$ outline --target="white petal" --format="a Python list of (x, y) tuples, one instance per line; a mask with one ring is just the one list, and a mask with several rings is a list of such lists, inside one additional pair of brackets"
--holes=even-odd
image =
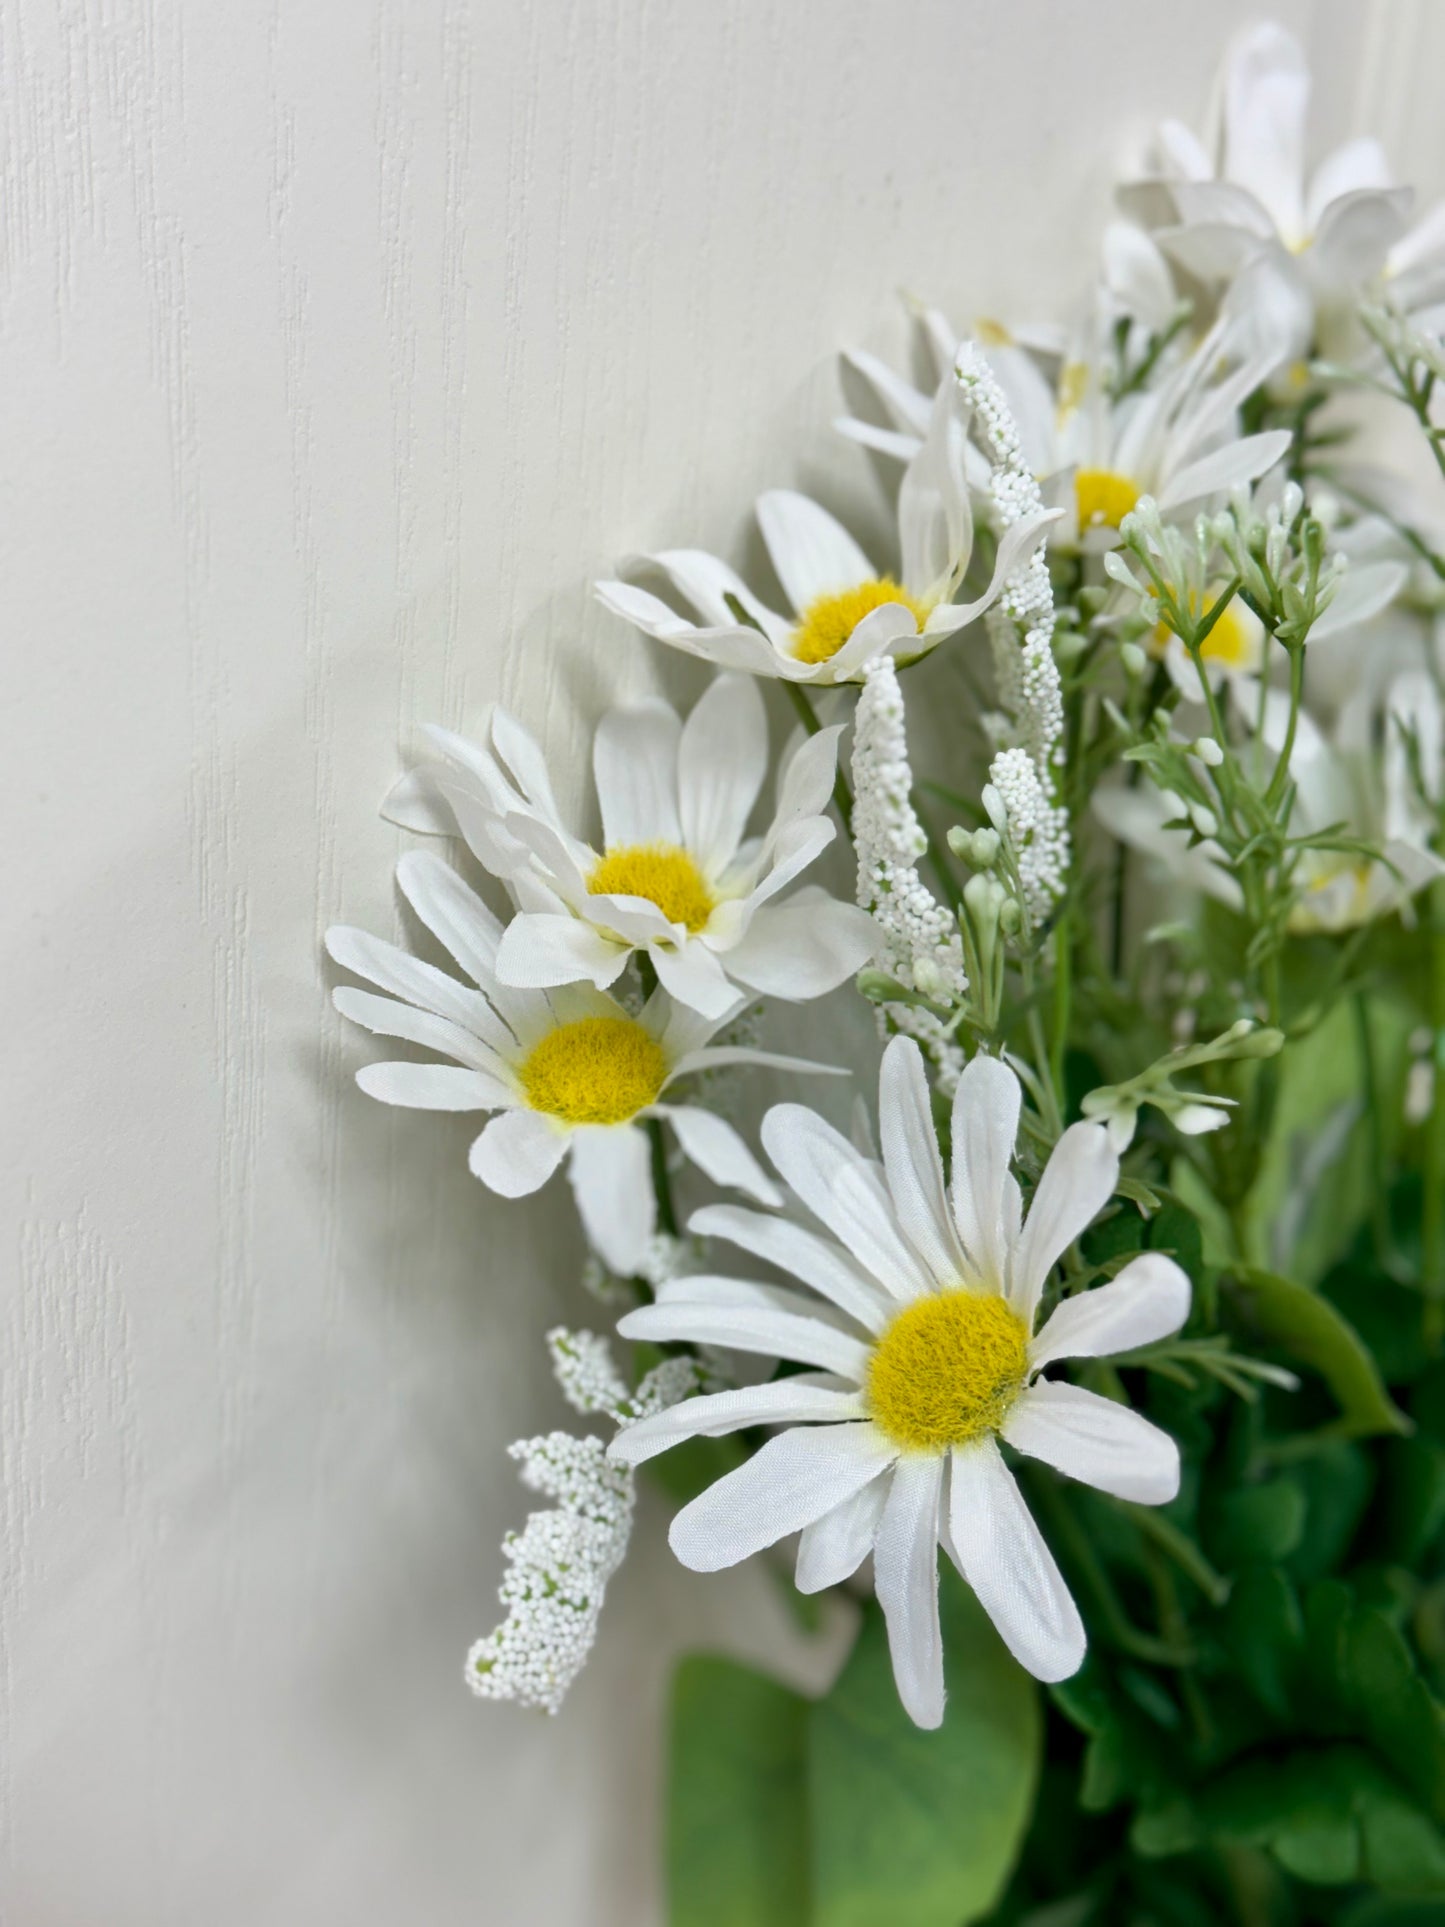
[(1367, 136), (1346, 141), (1322, 160), (1315, 169), (1310, 181), (1305, 210), (1305, 226), (1313, 232), (1331, 202), (1349, 193), (1364, 189), (1388, 190), (1392, 185), (1388, 162), (1379, 140)]
[(776, 1169), (811, 1212), (894, 1298), (906, 1303), (935, 1289), (931, 1275), (901, 1233), (889, 1198), (877, 1173), (842, 1136), (815, 1113), (797, 1104), (773, 1106), (762, 1122), (762, 1141)]
[(1404, 587), (1409, 575), (1408, 566), (1401, 562), (1382, 562), (1350, 567), (1324, 613), (1309, 631), (1309, 643), (1313, 645), (1371, 617), (1392, 602)]
[(569, 1173), (576, 1202), (590, 1241), (612, 1272), (627, 1277), (638, 1269), (656, 1225), (656, 1204), (651, 1172), (651, 1147), (646, 1133), (634, 1123), (611, 1126), (586, 1126), (573, 1131)]
[(760, 906), (741, 941), (724, 953), (729, 976), (762, 994), (796, 1003), (827, 994), (851, 977), (876, 955), (882, 936), (873, 918), (859, 907), (822, 897), (811, 897), (803, 905), (793, 899), (784, 904)]
[(989, 583), (979, 597), (967, 604), (939, 604), (930, 614), (925, 625), (925, 636), (937, 638), (964, 628), (994, 604), (1009, 577), (1022, 569), (1046, 538), (1048, 529), (1062, 519), (1062, 510), (1048, 509), (1023, 517), (1005, 530), (998, 544), (993, 571)]
[(952, 1115), (953, 1210), (961, 1242), (981, 1280), (994, 1289), (1002, 1289), (1008, 1278), (1009, 1246), (1005, 1239), (1004, 1202), (1019, 1125), (1021, 1090), (1016, 1074), (998, 1059), (978, 1055), (963, 1069), (955, 1092)]
[(783, 1199), (734, 1127), (719, 1115), (693, 1106), (657, 1105), (657, 1111), (668, 1118), (685, 1155), (719, 1185), (739, 1189), (763, 1204), (779, 1206)]
[(710, 1205), (694, 1213), (687, 1228), (695, 1236), (721, 1238), (793, 1275), (874, 1333), (881, 1331), (894, 1310), (875, 1285), (852, 1261), (842, 1249), (786, 1218), (769, 1216), (734, 1205)]
[(1301, 260), (1314, 284), (1331, 294), (1341, 294), (1380, 272), (1391, 248), (1404, 231), (1412, 198), (1409, 188), (1386, 192), (1364, 191), (1350, 193), (1335, 200), (1323, 214), (1313, 244)]
[(334, 925), (326, 934), (326, 948), (336, 962), (393, 995), (422, 1009), (429, 1010), (490, 1041), (498, 1032), (504, 1041), (506, 1028), (500, 1025), (483, 994), (395, 946), (352, 927)]
[(737, 610), (730, 606), (730, 598), (739, 605), (773, 643), (783, 640), (791, 626), (786, 618), (767, 608), (730, 566), (703, 550), (670, 550), (637, 559), (635, 566), (660, 568), (685, 599), (692, 603), (706, 624), (731, 629), (738, 621)]
[(816, 1593), (851, 1577), (871, 1550), (891, 1482), (885, 1475), (878, 1475), (860, 1491), (803, 1529), (799, 1542), (795, 1578), (798, 1590), (806, 1594)]
[(513, 1093), (492, 1076), (475, 1069), (454, 1066), (394, 1061), (369, 1064), (356, 1073), (359, 1088), (379, 1101), (402, 1107), (444, 1111), (485, 1111), (510, 1107), (516, 1101)]
[(692, 709), (681, 735), (678, 765), (678, 786), (682, 842), (709, 873), (731, 861), (743, 836), (749, 815), (767, 773), (768, 739), (766, 715), (755, 680), (735, 675), (721, 675)]
[(1030, 1345), (1030, 1367), (1037, 1371), (1057, 1359), (1073, 1357), (1106, 1357), (1154, 1343), (1181, 1329), (1189, 1314), (1191, 1291), (1189, 1278), (1175, 1262), (1162, 1254), (1146, 1252), (1130, 1262), (1112, 1282), (1062, 1300)]
[(500, 921), (449, 864), (431, 852), (413, 851), (403, 855), (397, 865), (397, 880), (412, 909), (470, 977), (486, 988), (495, 977), (495, 961), (502, 930)]
[(768, 1441), (743, 1465), (720, 1480), (682, 1510), (673, 1521), (669, 1539), (677, 1558), (694, 1571), (716, 1571), (733, 1565), (820, 1518), (865, 1486), (896, 1457), (896, 1451), (873, 1425), (864, 1423), (791, 1430)]
[(1292, 440), (1287, 430), (1265, 432), (1235, 440), (1179, 470), (1159, 492), (1160, 510), (1173, 510), (1254, 480), (1276, 464), (1288, 451)]
[(811, 1385), (793, 1376), (762, 1385), (685, 1399), (667, 1410), (624, 1427), (612, 1442), (608, 1456), (618, 1463), (639, 1465), (678, 1443), (693, 1437), (719, 1437), (753, 1425), (855, 1421), (866, 1417), (861, 1394)]
[(854, 540), (828, 512), (811, 499), (793, 491), (779, 490), (766, 492), (757, 502), (757, 519), (775, 571), (795, 609), (800, 615), (819, 597), (839, 592), (874, 578), (875, 570)]
[(898, 511), (903, 582), (913, 594), (932, 600), (948, 593), (966, 565), (972, 550), (973, 532), (964, 468), (968, 413), (959, 382), (950, 379), (941, 386), (932, 405), (928, 431), (921, 448), (906, 469), (900, 486)]
[(932, 1730), (943, 1723), (944, 1689), (938, 1594), (939, 1511), (944, 1469), (943, 1458), (906, 1457), (895, 1468), (874, 1544), (875, 1589), (885, 1616), (895, 1679), (903, 1707), (918, 1726)]
[(861, 1385), (871, 1355), (869, 1347), (828, 1323), (771, 1309), (765, 1305), (735, 1305), (689, 1298), (671, 1299), (632, 1310), (619, 1321), (617, 1329), (621, 1337), (715, 1345), (814, 1366)]
[(1010, 1287), (1016, 1309), (1030, 1326), (1043, 1286), (1054, 1264), (1068, 1246), (1090, 1224), (1112, 1195), (1118, 1178), (1119, 1160), (1102, 1125), (1082, 1123), (1069, 1127), (1057, 1143), (1037, 1187), (1015, 1252)]
[[(472, 1034), (448, 1020), (393, 999), (378, 996), (349, 986), (338, 986), (333, 993), (333, 1004), (343, 1015), (375, 1034), (404, 1039), (452, 1058), (475, 1071), (486, 1072), (493, 1083), (507, 1078), (506, 1061)], [(509, 1092), (511, 1086), (503, 1080), (499, 1088)]]
[(407, 772), (395, 783), (384, 799), (380, 811), (384, 820), (421, 834), (449, 836), (455, 833), (456, 826), (451, 808), (438, 788), (434, 770), (423, 766)]
[(1026, 1669), (1043, 1681), (1056, 1681), (1071, 1676), (1083, 1662), (1087, 1639), (1076, 1605), (993, 1439), (953, 1451), (950, 1476), (949, 1551), (1011, 1652)]
[(594, 771), (606, 842), (609, 848), (661, 842), (678, 843), (681, 835), (677, 799), (677, 755), (682, 725), (670, 706), (657, 698), (607, 712), (597, 729), (593, 752)]
[(830, 725), (803, 739), (781, 768), (778, 783), (778, 803), (769, 839), (771, 845), (784, 830), (796, 823), (825, 813), (834, 788), (839, 740), (843, 725)]
[(556, 1169), (568, 1147), (568, 1134), (547, 1118), (529, 1110), (514, 1110), (494, 1119), (472, 1143), (468, 1162), (473, 1174), (501, 1197), (527, 1196), (540, 1188)]
[(897, 1037), (885, 1049), (880, 1072), (879, 1126), (883, 1159), (891, 1198), (902, 1230), (940, 1285), (949, 1286), (959, 1283), (965, 1264), (949, 1208), (933, 1117), (928, 1081), (919, 1045), (907, 1037)]
[(1179, 1447), (1169, 1435), (1127, 1407), (1071, 1384), (1042, 1382), (1026, 1390), (1017, 1401), (1001, 1431), (1005, 1440), (1018, 1451), (1046, 1462), (1064, 1475), (1128, 1501), (1152, 1505), (1169, 1503), (1178, 1493), (1180, 1481)]
[(549, 821), (560, 826), (560, 819), (545, 759), (535, 738), (508, 712), (499, 706), (492, 710), (490, 718), (490, 735), (495, 752), (512, 777), (521, 795)]
[(700, 1304), (715, 1307), (782, 1312), (806, 1320), (817, 1320), (856, 1339), (855, 1321), (810, 1292), (792, 1285), (703, 1273), (685, 1273), (658, 1284), (655, 1304), (669, 1306)]
[(1298, 41), (1281, 27), (1267, 22), (1240, 35), (1231, 48), (1225, 76), (1223, 173), (1228, 180), (1248, 188), (1267, 209), (1285, 242), (1294, 243), (1304, 237), (1303, 199), (1305, 120), (1310, 88), (1308, 68)]
[(678, 1079), (696, 1072), (710, 1071), (730, 1066), (751, 1065), (769, 1068), (796, 1075), (851, 1076), (847, 1068), (821, 1064), (747, 1046), (704, 1046), (688, 1051), (673, 1064), (665, 1089)]
[(585, 979), (602, 989), (614, 982), (626, 965), (629, 953), (627, 946), (610, 940), (585, 921), (567, 914), (520, 913), (507, 925), (498, 950), (496, 969), (501, 982), (519, 988), (551, 988)]
[(741, 1002), (738, 990), (729, 980), (715, 953), (703, 943), (693, 940), (680, 945), (659, 942), (648, 946), (648, 953), (662, 987), (679, 1002), (707, 1017), (722, 1020)]
[(679, 615), (662, 600), (637, 586), (619, 581), (599, 581), (593, 590), (604, 605), (659, 641), (721, 666), (772, 677), (795, 675), (796, 668), (765, 635), (748, 626), (700, 627)]

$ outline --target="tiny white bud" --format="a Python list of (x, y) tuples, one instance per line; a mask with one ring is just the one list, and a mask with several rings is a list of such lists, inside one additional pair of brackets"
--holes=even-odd
[(1121, 645), (1120, 655), (1126, 674), (1136, 678), (1143, 675), (1148, 665), (1148, 659), (1143, 649), (1133, 642), (1126, 642)]
[(1218, 820), (1212, 811), (1201, 805), (1191, 805), (1189, 809), (1190, 819), (1199, 835), (1205, 838), (1212, 838), (1218, 833)]
[(1201, 735), (1191, 746), (1192, 754), (1208, 767), (1218, 768), (1224, 761), (1224, 750), (1215, 738)]

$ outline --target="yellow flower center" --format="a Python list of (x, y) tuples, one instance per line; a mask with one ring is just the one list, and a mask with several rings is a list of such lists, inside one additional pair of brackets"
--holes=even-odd
[(573, 1124), (617, 1124), (627, 1120), (656, 1099), (667, 1076), (668, 1062), (660, 1043), (639, 1023), (625, 1017), (595, 1016), (557, 1027), (538, 1042), (520, 1067), (519, 1076), (530, 1107)]
[(610, 894), (640, 897), (654, 903), (671, 923), (683, 925), (692, 934), (706, 927), (717, 902), (692, 857), (683, 849), (665, 844), (625, 846), (609, 851), (598, 863), (588, 880), (588, 894)]
[[(1263, 629), (1254, 614), (1236, 596), (1221, 614), (1205, 639), (1201, 651), (1203, 659), (1240, 672), (1251, 672), (1259, 667)], [(1167, 646), (1172, 632), (1162, 621), (1154, 631), (1154, 642), (1159, 653)], [(1218, 599), (1216, 594), (1205, 594), (1202, 614), (1210, 614)], [(1191, 613), (1200, 613), (1200, 597), (1192, 591), (1188, 600)]]
[(1141, 491), (1129, 477), (1110, 470), (1081, 467), (1076, 473), (1075, 488), (1078, 520), (1081, 531), (1098, 527), (1107, 527), (1117, 530), (1125, 517), (1138, 503)]
[(893, 1443), (908, 1451), (941, 1451), (997, 1431), (1024, 1385), (1028, 1367), (1028, 1328), (1001, 1296), (957, 1289), (916, 1301), (894, 1319), (877, 1343), (867, 1372), (866, 1397), (871, 1416)]
[(843, 591), (817, 598), (800, 616), (795, 630), (793, 652), (796, 659), (810, 665), (830, 661), (843, 646), (861, 621), (874, 610), (887, 604), (901, 604), (913, 617), (917, 631), (921, 631), (930, 609), (890, 577), (870, 580)]

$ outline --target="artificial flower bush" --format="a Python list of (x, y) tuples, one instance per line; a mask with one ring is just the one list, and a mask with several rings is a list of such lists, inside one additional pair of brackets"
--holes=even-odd
[[(716, 1655), (686, 1660), (674, 1685), (669, 1826), (670, 1919), (679, 1927), (1206, 1927), (1405, 1927), (1445, 1919), (1445, 765), (1445, 459), (1435, 393), (1445, 374), (1445, 213), (1417, 210), (1372, 140), (1312, 161), (1300, 48), (1267, 24), (1232, 45), (1212, 128), (1161, 127), (1147, 175), (1123, 183), (1094, 289), (1063, 327), (957, 332), (939, 312), (916, 311), (930, 385), (853, 350), (843, 435), (873, 452), (896, 505), (897, 551), (875, 557), (810, 497), (774, 488), (756, 506), (778, 589), (760, 590), (701, 548), (658, 548), (597, 587), (612, 615), (711, 667), (686, 718), (656, 698), (601, 717), (592, 755), (600, 828), (561, 811), (539, 745), (500, 709), (399, 784), (387, 812), (410, 831), (459, 838), (502, 916), (434, 849), (401, 857), (400, 889), (456, 973), (351, 928), (329, 934), (344, 1015), (426, 1054), (362, 1067), (361, 1088), (391, 1104), (491, 1114), (469, 1152), (476, 1176), (505, 1198), (538, 1191), (565, 1162), (588, 1243), (594, 1328), (552, 1332), (552, 1363), (568, 1403), (603, 1426), (519, 1443), (522, 1479), (549, 1500), (505, 1546), (504, 1617), (466, 1659), (475, 1693), (557, 1713), (596, 1639), (608, 1581), (626, 1554), (639, 1475), (662, 1481), (676, 1557), (702, 1573), (760, 1556), (806, 1618), (825, 1591), (858, 1626), (851, 1655), (821, 1700)], [(806, 1061), (765, 1048), (780, 1009), (852, 987), (874, 1012), (877, 1066)], [(810, 1096), (733, 1114), (756, 1069)], [(915, 689), (946, 752), (915, 768), (908, 742)], [(765, 689), (790, 735), (773, 767)]]

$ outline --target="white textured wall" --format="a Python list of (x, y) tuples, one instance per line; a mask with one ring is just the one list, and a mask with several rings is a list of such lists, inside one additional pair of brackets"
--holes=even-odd
[[(808, 0), (796, 5), (557, 0), (4, 0), (0, 7), (0, 595), (4, 624), (0, 787), (5, 1033), (0, 1438), (0, 1916), (8, 1927), (363, 1927), (656, 1923), (658, 1715), (670, 1655), (718, 1641), (818, 1674), (760, 1573), (697, 1581), (670, 1566), (652, 1506), (590, 1673), (557, 1723), (472, 1703), (459, 1679), (465, 1646), (493, 1620), (500, 1532), (527, 1509), (502, 1447), (558, 1419), (539, 1334), (586, 1311), (564, 1195), (504, 1208), (464, 1174), (467, 1121), (384, 1113), (349, 1083), (366, 1051), (326, 1006), (317, 936), (333, 917), (396, 928), (388, 871), (399, 839), (373, 814), (422, 718), (462, 724), (502, 696), (573, 763), (600, 700), (655, 673), (639, 644), (588, 607), (585, 581), (616, 554), (658, 540), (737, 543), (755, 489), (802, 476), (867, 521), (876, 513), (865, 469), (827, 438), (836, 343), (892, 340), (892, 291), (905, 282), (971, 312), (1040, 312), (1073, 286), (1104, 208), (1111, 146), (1156, 109), (1195, 113), (1233, 5), (1161, 8), (1154, 0)], [(1381, 113), (1399, 156), (1439, 182), (1438, 113), (1409, 77), (1440, 72), (1441, 16), (1423, 3), (1278, 7), (1314, 35), (1335, 130)]]

